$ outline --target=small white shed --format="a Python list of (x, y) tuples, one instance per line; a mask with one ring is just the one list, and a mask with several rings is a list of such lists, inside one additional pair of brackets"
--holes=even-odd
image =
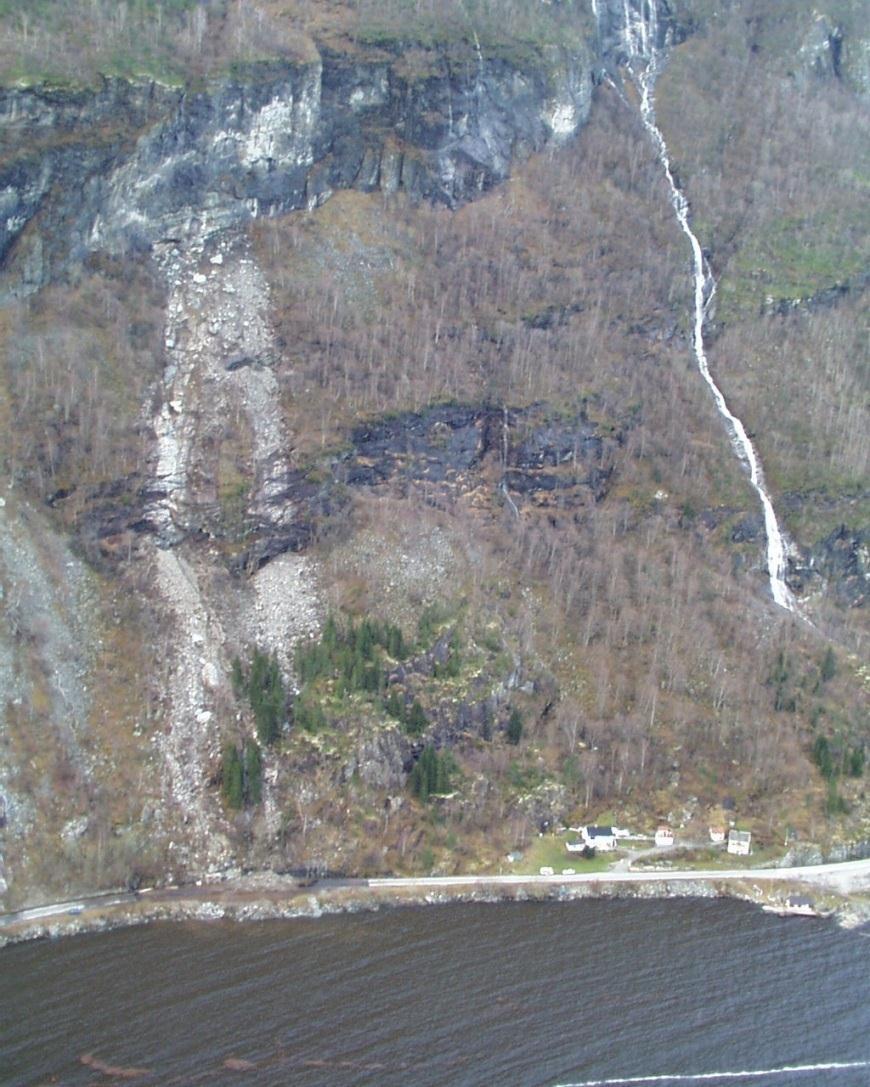
[(740, 855), (749, 855), (751, 851), (750, 847), (751, 843), (751, 833), (747, 831), (732, 830), (729, 831), (728, 837), (727, 852), (731, 854)]
[(674, 832), (669, 826), (661, 825), (656, 830), (654, 839), (656, 847), (670, 847), (674, 845)]

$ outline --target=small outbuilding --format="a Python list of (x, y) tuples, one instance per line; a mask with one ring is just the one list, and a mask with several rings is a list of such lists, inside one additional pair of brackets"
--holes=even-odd
[(729, 831), (728, 838), (727, 851), (729, 854), (742, 855), (749, 855), (751, 851), (751, 833), (747, 831), (739, 831), (733, 829)]
[(726, 833), (724, 827), (718, 826), (711, 826), (709, 829), (709, 836), (712, 843), (717, 844), (721, 844), (725, 842)]
[(790, 895), (787, 899), (787, 909), (791, 912), (804, 915), (812, 916), (816, 914), (814, 903), (810, 898), (802, 895)]
[(670, 847), (674, 845), (674, 832), (668, 825), (661, 825), (656, 829), (654, 840), (656, 847)]

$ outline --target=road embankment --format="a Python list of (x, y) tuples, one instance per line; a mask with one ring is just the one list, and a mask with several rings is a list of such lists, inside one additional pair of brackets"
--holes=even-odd
[(121, 892), (48, 905), (0, 916), (0, 946), (24, 940), (107, 930), (125, 926), (173, 920), (204, 921), (222, 920), (243, 921), (320, 916), (324, 914), (373, 910), (389, 906), (442, 904), (447, 902), (564, 901), (588, 898), (639, 898), (731, 897), (763, 905), (783, 903), (790, 894), (801, 892), (814, 896), (822, 913), (849, 927), (870, 923), (870, 859), (836, 864), (788, 868), (605, 872), (590, 874), (542, 876), (521, 875), (404, 877), (304, 884), (286, 877), (264, 873), (215, 883), (157, 889), (141, 894)]

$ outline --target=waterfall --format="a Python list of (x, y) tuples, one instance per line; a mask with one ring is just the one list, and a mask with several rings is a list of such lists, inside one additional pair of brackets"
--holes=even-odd
[(765, 484), (760, 459), (741, 420), (731, 411), (722, 392), (711, 375), (705, 349), (704, 328), (706, 313), (715, 292), (715, 282), (706, 265), (700, 243), (690, 224), (688, 201), (675, 180), (665, 139), (656, 122), (653, 93), (656, 73), (658, 29), (656, 0), (622, 0), (622, 41), (630, 66), (636, 61), (641, 61), (636, 79), (640, 94), (641, 118), (656, 147), (658, 157), (670, 189), (672, 206), (679, 225), (689, 242), (692, 251), (694, 288), (692, 350), (698, 369), (711, 392), (718, 411), (724, 421), (735, 451), (748, 470), (750, 482), (762, 505), (767, 542), (766, 556), (771, 593), (776, 604), (792, 613), (797, 611), (795, 600), (785, 580), (787, 564), (787, 547)]

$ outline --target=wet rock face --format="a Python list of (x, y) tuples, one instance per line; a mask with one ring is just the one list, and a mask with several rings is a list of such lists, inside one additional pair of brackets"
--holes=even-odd
[(792, 573), (795, 587), (801, 589), (812, 589), (819, 579), (829, 583), (837, 603), (844, 607), (851, 608), (864, 606), (870, 597), (870, 530), (851, 530), (842, 525), (809, 551), (803, 562), (794, 566)]
[[(463, 500), (487, 507), (502, 493), (516, 506), (570, 512), (601, 500), (608, 491), (612, 470), (612, 455), (622, 436), (603, 433), (581, 413), (554, 421), (543, 406), (514, 410), (463, 405), (441, 405), (420, 413), (405, 413), (354, 428), (350, 436), (350, 450), (327, 465), (328, 477), (318, 482), (299, 470), (288, 473), (283, 490), (272, 499), (273, 518), (266, 514), (248, 530), (249, 546), (232, 564), (236, 571), (256, 569), (283, 552), (304, 550), (314, 536), (317, 523), (340, 510), (347, 503), (347, 493), (357, 489), (387, 490), (400, 495), (413, 491), (435, 504)], [(289, 506), (297, 512), (289, 525), (281, 511)]]
[(5, 256), (15, 237), (36, 212), (43, 197), (48, 190), (50, 179), (50, 170), (47, 163), (34, 160), (16, 162), (0, 173), (0, 261)]
[(39, 288), (50, 276), (51, 267), (61, 268), (77, 247), (76, 231), (72, 225), (89, 209), (83, 191), (90, 178), (110, 175), (118, 161), (131, 152), (138, 135), (177, 107), (182, 92), (155, 85), (136, 85), (120, 79), (104, 79), (98, 88), (77, 91), (42, 88), (0, 88), (0, 270), (30, 222), (35, 221), (41, 229), (22, 240), (7, 290), (11, 295)]
[(318, 166), (309, 182), (309, 202), (321, 201), (332, 189), (350, 187), (391, 191), (401, 188), (420, 196), (454, 206), (508, 176), (512, 161), (554, 140), (558, 142), (574, 135), (587, 117), (591, 100), (591, 57), (554, 57), (550, 72), (522, 72), (501, 61), (470, 56), (465, 66), (453, 72), (446, 60), (442, 73), (399, 77), (390, 63), (378, 66), (350, 64), (343, 58), (326, 54), (323, 66), (322, 124), (315, 156)]
[(351, 486), (374, 486), (391, 481), (429, 481), (435, 484), (455, 485), (461, 475), (477, 465), (497, 441), (487, 425), (491, 413), (470, 407), (443, 406), (421, 413), (407, 413), (356, 428), (352, 435), (353, 450), (338, 467), (339, 479)]
[(147, 251), (158, 240), (208, 235), (255, 217), (321, 204), (338, 188), (405, 190), (412, 195), (456, 205), (506, 177), (515, 158), (574, 135), (589, 114), (592, 57), (552, 56), (545, 71), (523, 73), (499, 60), (469, 61), (462, 69), (422, 75), (396, 74), (399, 57), (376, 63), (350, 63), (346, 58), (328, 54), (310, 64), (264, 63), (195, 92), (112, 79), (93, 91), (47, 93), (37, 89), (8, 89), (0, 94), (0, 262), (7, 256), (30, 222), (41, 212), (39, 237), (65, 238), (64, 249), (42, 268), (36, 287), (88, 250)]
[(601, 499), (606, 493), (611, 470), (609, 452), (619, 439), (604, 436), (580, 413), (570, 418), (553, 421), (542, 407), (514, 410), (443, 405), (422, 413), (409, 413), (354, 430), (353, 449), (335, 468), (340, 481), (350, 486), (425, 486), (429, 494), (456, 498), (474, 493), (485, 481), (537, 505), (551, 505), (557, 497), (564, 506), (577, 506)]
[(314, 157), (314, 142), (320, 126), (321, 73), (319, 65), (287, 66), (266, 69), (249, 82), (227, 80), (198, 93), (183, 95), (168, 117), (141, 137), (133, 153), (110, 175), (91, 179), (87, 191), (85, 221), (80, 225), (88, 248), (126, 249), (150, 244), (169, 234), (183, 239), (192, 233), (216, 232), (246, 218), (304, 205), (306, 175)]
[(753, 543), (764, 537), (764, 522), (763, 515), (759, 513), (752, 513), (741, 519), (731, 532), (731, 540), (735, 543)]
[[(668, 0), (597, 0), (595, 5), (600, 52), (604, 56), (622, 64), (640, 51), (648, 57), (653, 51), (661, 49), (668, 41), (680, 39), (680, 31), (675, 20)], [(647, 37), (643, 39), (642, 26), (646, 28)]]
[(806, 297), (788, 298), (776, 298), (770, 295), (761, 303), (760, 316), (777, 316), (782, 317), (797, 313), (812, 313), (833, 307), (850, 295), (858, 295), (870, 287), (870, 271), (857, 274), (853, 279), (826, 288)]
[[(487, 508), (503, 494), (515, 507), (569, 513), (604, 499), (611, 483), (613, 455), (623, 436), (603, 432), (579, 411), (573, 416), (554, 419), (544, 405), (512, 410), (464, 405), (440, 405), (421, 413), (405, 413), (356, 427), (350, 435), (350, 449), (311, 472), (287, 468), (245, 527), (246, 548), (229, 562), (234, 572), (254, 571), (282, 553), (304, 551), (314, 538), (317, 524), (342, 511), (354, 489), (386, 490), (399, 495), (415, 492), (434, 504), (464, 500)], [(156, 494), (141, 482), (126, 480), (93, 493), (77, 525), (88, 555), (110, 561), (127, 556), (134, 536), (158, 534), (161, 528), (150, 512)], [(210, 506), (190, 506), (188, 535), (219, 537), (223, 531)]]

